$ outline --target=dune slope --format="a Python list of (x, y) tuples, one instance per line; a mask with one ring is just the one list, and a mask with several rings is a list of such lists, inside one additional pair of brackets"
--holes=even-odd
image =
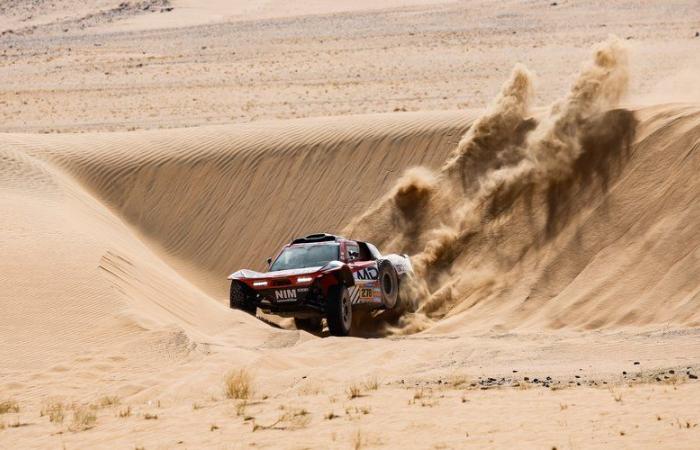
[[(240, 267), (262, 268), (262, 260), (293, 236), (321, 230), (337, 232), (376, 201), (410, 165), (438, 166), (443, 162), (468, 124), (469, 116), (461, 113), (435, 113), (324, 119), (171, 131), (42, 137), (5, 135), (5, 146), (25, 161), (31, 159), (54, 175), (45, 176), (46, 180), (74, 178), (85, 190), (75, 195), (97, 204), (91, 209), (121, 217), (132, 232), (168, 263), (180, 278), (226, 303), (226, 274)], [(498, 217), (498, 228), (488, 229), (458, 256), (463, 272), (450, 283), (479, 284), (467, 296), (451, 298), (432, 307), (438, 317), (461, 315), (452, 321), (455, 327), (584, 327), (673, 323), (697, 326), (698, 269), (698, 184), (693, 175), (698, 169), (698, 108), (667, 106), (631, 112), (619, 109), (595, 118), (601, 125), (584, 138), (584, 152), (571, 178), (527, 193), (504, 192), (497, 200), (506, 213)], [(105, 242), (101, 261), (93, 255), (94, 264), (125, 289), (145, 292), (162, 289), (140, 269), (124, 274), (124, 266), (143, 263), (138, 258), (124, 259)], [(393, 236), (376, 226), (371, 237), (381, 242)], [(208, 319), (197, 319), (199, 312), (190, 311), (185, 321), (208, 325)], [(508, 283), (493, 276), (501, 266), (508, 266)], [(140, 281), (122, 281), (138, 273)], [(209, 298), (202, 298), (194, 304), (209, 304)], [(13, 180), (5, 171), (6, 185)]]
[[(133, 445), (172, 446), (183, 437), (198, 447), (217, 447), (222, 437), (202, 433), (202, 423), (226, 423), (227, 437), (278, 446), (278, 430), (250, 433), (250, 422), (240, 421), (221, 398), (221, 378), (230, 367), (252, 367), (263, 399), (252, 411), (263, 424), (274, 423), (278, 409), (302, 402), (323, 434), (292, 430), (289, 438), (322, 448), (342, 424), (322, 419), (352, 381), (382, 374), (383, 392), (363, 401), (408, 423), (431, 410), (387, 407), (406, 403), (406, 388), (421, 383), (441, 383), (459, 367), (484, 376), (511, 376), (513, 367), (532, 377), (555, 376), (555, 383), (574, 383), (583, 366), (590, 368), (588, 386), (608, 381), (639, 359), (648, 367), (672, 367), (694, 373), (698, 319), (698, 184), (700, 107), (669, 105), (631, 111), (619, 109), (593, 115), (582, 137), (583, 151), (568, 179), (530, 189), (501, 192), (485, 211), (484, 221), (436, 282), (446, 281), (451, 296), (427, 296), (422, 310), (428, 320), (398, 330), (423, 334), (379, 340), (319, 338), (295, 331), (280, 330), (227, 307), (225, 274), (241, 266), (260, 267), (260, 261), (293, 235), (322, 230), (333, 232), (364, 221), (411, 165), (439, 170), (475, 116), (458, 112), (380, 115), (149, 132), (49, 136), (5, 134), (0, 137), (3, 270), (0, 276), (0, 305), (6, 325), (0, 329), (0, 380), (5, 394), (20, 397), (24, 409), (18, 419), (40, 424), (4, 432), (0, 443), (39, 448), (67, 442), (79, 446)], [(96, 429), (57, 438), (56, 427), (38, 416), (47, 397), (92, 402), (109, 392), (143, 414), (156, 411), (163, 416), (153, 426), (161, 431), (139, 432), (140, 416), (127, 421), (135, 431), (126, 435), (114, 411), (100, 412)], [(601, 389), (583, 397), (576, 392), (539, 402), (529, 415), (512, 416), (514, 430), (565, 401), (577, 402), (581, 424), (597, 418)], [(396, 443), (411, 445), (409, 434), (395, 423), (379, 420), (363, 427)], [(500, 416), (492, 396), (479, 393), (471, 406)], [(677, 394), (668, 394), (659, 406), (662, 415), (678, 411)], [(471, 421), (484, 446), (489, 443), (490, 424)], [(457, 447), (464, 432), (458, 424), (444, 438)], [(625, 392), (632, 406), (650, 394), (646, 390)], [(356, 228), (383, 243), (382, 228)], [(591, 440), (593, 427), (577, 429), (576, 441)], [(542, 434), (533, 440), (538, 444), (558, 441), (557, 434)], [(194, 404), (209, 404), (198, 420), (192, 420)], [(603, 329), (605, 334), (570, 334), (577, 329)], [(624, 420), (638, 423), (642, 418), (632, 407)], [(479, 335), (487, 327), (516, 334)], [(451, 404), (429, 399), (425, 404), (449, 410)], [(505, 432), (498, 440), (504, 445), (519, 437)], [(694, 383), (679, 390), (694, 398)], [(674, 333), (647, 331), (672, 326)], [(676, 433), (665, 425), (658, 435)], [(694, 429), (680, 437), (692, 440)]]
[(274, 254), (281, 245), (297, 235), (325, 230), (336, 231), (383, 193), (386, 185), (392, 183), (403, 170), (412, 165), (438, 165), (467, 128), (468, 114), (440, 113), (328, 118), (222, 127), (196, 128), (164, 132), (117, 133), (50, 137), (39, 145), (24, 145), (25, 152), (56, 164), (75, 178), (131, 225), (134, 230), (173, 259), (172, 263), (201, 281), (200, 286), (221, 298), (227, 295), (226, 275), (240, 267), (262, 268), (265, 258)]

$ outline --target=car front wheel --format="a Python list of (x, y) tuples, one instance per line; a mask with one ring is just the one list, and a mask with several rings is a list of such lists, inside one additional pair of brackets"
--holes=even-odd
[(329, 288), (327, 312), (327, 320), (330, 334), (336, 336), (347, 336), (350, 332), (352, 320), (352, 305), (348, 290), (344, 285), (337, 285)]
[(236, 281), (232, 281), (230, 292), (230, 308), (234, 309), (238, 309), (255, 316), (256, 312), (256, 306), (249, 300), (244, 287), (240, 283)]

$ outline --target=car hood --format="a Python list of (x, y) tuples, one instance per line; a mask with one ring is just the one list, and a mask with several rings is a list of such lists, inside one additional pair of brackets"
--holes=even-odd
[(228, 279), (264, 279), (280, 277), (287, 277), (308, 274), (318, 272), (323, 266), (316, 266), (318, 267), (313, 267), (266, 272), (263, 273), (246, 269), (240, 270), (228, 276)]

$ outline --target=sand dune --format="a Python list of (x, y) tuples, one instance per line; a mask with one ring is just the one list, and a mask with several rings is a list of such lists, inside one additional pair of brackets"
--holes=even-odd
[[(50, 224), (67, 225), (58, 218), (85, 214), (93, 243), (79, 246), (100, 273), (99, 280), (133, 296), (155, 297), (154, 301), (136, 307), (168, 309), (173, 321), (192, 325), (194, 330), (213, 326), (199, 306), (226, 302), (226, 274), (237, 267), (262, 268), (262, 260), (293, 236), (321, 230), (338, 231), (369, 207), (410, 166), (440, 167), (468, 124), (470, 115), (458, 112), (350, 117), (150, 132), (47, 136), (5, 135), (5, 186), (22, 185), (12, 197)], [(452, 299), (432, 308), (440, 317), (461, 314), (453, 323), (468, 327), (600, 328), (605, 326), (663, 324), (698, 326), (698, 311), (693, 306), (698, 294), (697, 234), (693, 226), (698, 222), (695, 148), (698, 144), (698, 108), (666, 106), (635, 111), (618, 110), (595, 116), (582, 138), (584, 147), (571, 175), (539, 188), (497, 193), (498, 207), (509, 209), (497, 215), (498, 228), (482, 231), (487, 234), (451, 258), (464, 260), (450, 285)], [(371, 239), (379, 241), (402, 235), (390, 224), (373, 224)], [(182, 305), (157, 299), (157, 292), (171, 287), (183, 296)], [(494, 275), (500, 266), (512, 271), (517, 283), (505, 283), (507, 277)], [(69, 243), (60, 243), (63, 251), (76, 258)], [(52, 207), (61, 211), (57, 218), (46, 212)], [(467, 282), (466, 294), (453, 286)], [(62, 272), (68, 263), (51, 262)], [(33, 180), (28, 195), (25, 180)], [(155, 274), (163, 281), (154, 285)], [(49, 208), (31, 206), (36, 202)]]
[[(309, 370), (333, 371), (328, 364), (354, 368), (351, 378), (373, 373), (361, 368), (367, 353), (353, 358), (362, 342), (348, 343), (329, 360), (326, 356), (337, 340), (305, 342), (310, 338), (278, 330), (225, 307), (225, 273), (239, 266), (259, 267), (259, 260), (293, 235), (318, 230), (337, 231), (380, 198), (410, 165), (440, 168), (475, 115), (453, 112), (380, 115), (149, 132), (42, 136), (11, 134), (2, 135), (3, 249), (7, 263), (2, 276), (2, 308), (5, 320), (15, 326), (3, 327), (1, 358), (7, 388), (26, 393), (37, 402), (48, 394), (90, 396), (108, 389), (135, 401), (182, 394), (165, 394), (176, 379), (185, 380), (191, 396), (216, 391), (222, 365), (259, 361), (260, 376), (267, 380), (281, 364), (294, 372)], [(615, 110), (593, 118), (594, 122), (634, 127), (629, 146), (618, 147), (619, 141), (594, 140), (599, 146), (585, 146), (572, 183), (553, 187), (566, 198), (558, 207), (551, 237), (527, 230), (549, 231), (539, 193), (511, 202), (505, 230), (461, 257), (478, 257), (479, 265), (495, 267), (508, 257), (504, 246), (536, 240), (511, 270), (523, 281), (510, 287), (489, 282), (486, 295), (444, 305), (427, 335), (469, 336), (478, 330), (496, 326), (504, 330), (598, 329), (655, 325), (697, 327), (698, 267), (697, 153), (700, 131), (699, 107), (668, 105), (631, 111)], [(419, 350), (425, 341), (388, 341), (371, 352), (384, 355), (386, 376), (398, 376), (414, 363), (387, 356), (401, 348)], [(72, 377), (49, 375), (39, 389), (26, 391), (39, 374), (62, 374), (66, 370)], [(103, 378), (86, 393), (80, 377)], [(165, 369), (164, 381), (151, 378), (148, 367)], [(114, 370), (125, 375), (123, 385), (107, 381)], [(92, 367), (75, 373), (79, 361), (89, 361)], [(668, 353), (693, 352), (680, 344)], [(193, 369), (208, 360), (207, 369)], [(349, 378), (332, 376), (336, 383)]]
[(321, 230), (338, 230), (354, 216), (367, 207), (407, 167), (421, 164), (438, 165), (455, 144), (468, 122), (467, 113), (441, 113), (331, 118), (245, 125), (136, 133), (90, 134), (78, 136), (48, 136), (35, 143), (21, 135), (12, 137), (27, 153), (55, 164), (79, 181), (102, 202), (107, 205), (172, 261), (175, 266), (191, 270), (206, 278), (199, 286), (222, 299), (228, 294), (225, 275), (238, 265), (262, 268), (265, 258), (294, 236)]
[[(264, 257), (294, 236), (321, 230), (340, 231), (355, 217), (362, 217), (345, 232), (380, 242), (386, 248), (413, 254), (417, 264), (429, 272), (432, 296), (422, 306), (433, 317), (460, 316), (450, 322), (473, 329), (497, 327), (600, 329), (601, 327), (671, 324), (698, 327), (698, 311), (693, 306), (698, 294), (697, 248), (700, 245), (693, 225), (698, 222), (697, 183), (692, 179), (697, 168), (698, 109), (692, 106), (647, 107), (637, 111), (607, 110), (603, 103), (579, 117), (572, 139), (582, 146), (567, 164), (566, 172), (540, 181), (528, 172), (525, 184), (499, 181), (479, 203), (481, 218), (465, 217), (480, 186), (492, 182), (486, 176), (512, 176), (506, 154), (517, 142), (483, 140), (479, 151), (469, 146), (482, 138), (466, 133), (458, 151), (472, 159), (462, 163), (452, 150), (477, 113), (445, 112), (326, 118), (168, 131), (47, 136), (5, 135), (6, 148), (23, 158), (14, 160), (15, 171), (44, 169), (44, 177), (14, 176), (11, 179), (37, 178), (61, 187), (72, 178), (82, 188), (81, 196), (105, 207), (128, 227), (129, 239), (139, 239), (193, 289), (199, 289), (225, 305), (227, 285), (224, 275), (237, 267), (261, 268)], [(420, 205), (410, 214), (429, 214), (423, 231), (411, 230), (394, 212), (388, 216), (371, 206), (410, 166), (437, 168), (451, 155), (440, 171), (450, 174), (457, 164), (466, 164), (455, 174), (472, 185), (456, 194), (453, 185), (440, 206)], [(129, 271), (139, 258), (124, 258), (113, 250), (102, 255), (100, 266), (121, 289), (133, 292), (166, 288), (169, 278), (154, 287), (148, 276), (133, 280), (145, 268)], [(498, 104), (480, 120), (477, 132), (518, 139), (517, 129), (527, 126), (527, 107), (501, 123), (507, 115)], [(417, 250), (455, 233), (462, 235), (440, 244), (462, 248), (435, 259), (434, 250)], [(196, 308), (179, 319), (198, 322)], [(441, 211), (461, 211), (461, 219), (449, 218)], [(450, 221), (461, 221), (463, 228), (450, 228)], [(482, 166), (493, 155), (494, 166)], [(553, 119), (538, 117), (533, 120), (545, 123)]]

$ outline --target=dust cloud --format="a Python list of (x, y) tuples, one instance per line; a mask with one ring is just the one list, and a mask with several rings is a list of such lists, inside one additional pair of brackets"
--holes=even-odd
[(611, 132), (625, 134), (628, 127), (617, 127), (600, 117), (615, 108), (627, 91), (629, 77), (627, 51), (622, 41), (614, 36), (594, 47), (592, 60), (583, 66), (565, 97), (551, 105), (544, 114), (531, 111), (534, 76), (523, 65), (516, 65), (494, 101), (469, 129), (441, 168), (435, 172), (423, 167), (411, 168), (400, 178), (390, 193), (357, 218), (343, 231), (347, 234), (376, 242), (388, 251), (410, 254), (416, 275), (402, 285), (403, 314), (390, 330), (396, 333), (411, 333), (426, 329), (436, 320), (462, 311), (479, 302), (498, 302), (499, 293), (518, 282), (518, 277), (513, 273), (525, 253), (536, 251), (561, 230), (556, 213), (557, 194), (572, 195), (573, 191), (552, 190), (580, 177), (581, 161), (586, 141)]

